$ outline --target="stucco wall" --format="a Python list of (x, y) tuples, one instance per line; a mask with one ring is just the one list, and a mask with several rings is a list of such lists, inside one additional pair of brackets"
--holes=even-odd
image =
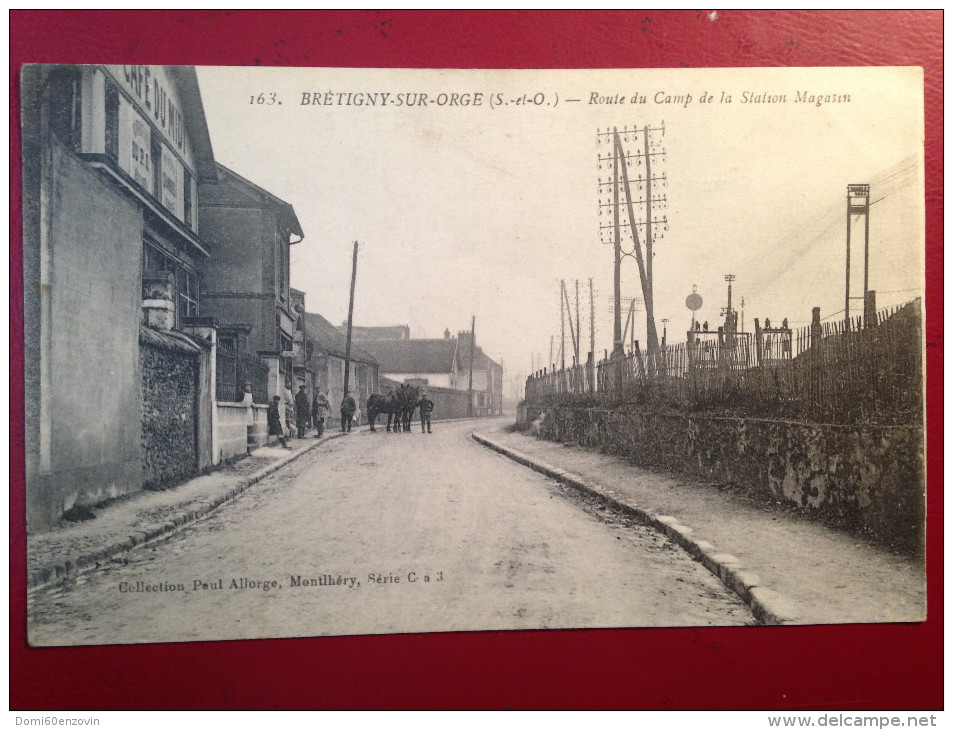
[(248, 411), (245, 407), (237, 403), (217, 402), (217, 439), (220, 461), (248, 453), (249, 446), (253, 449), (266, 444), (268, 440), (267, 429), (267, 406), (257, 404), (252, 406), (251, 440), (249, 441)]
[[(38, 384), (25, 393), (36, 446), (32, 449), (27, 494), (27, 518), (31, 528), (48, 526), (73, 504), (90, 504), (141, 488), (140, 443), (139, 311), (141, 294), (142, 216), (139, 205), (107, 184), (73, 154), (54, 141), (43, 169), (41, 198), (46, 214), (39, 230), (41, 241), (25, 241), (25, 246), (43, 246), (49, 253), (49, 288), (40, 292), (47, 304), (31, 312), (40, 319), (27, 325), (39, 334), (41, 362)], [(27, 290), (40, 288), (39, 280), (25, 280)]]
[(253, 412), (254, 422), (251, 435), (251, 439), (254, 448), (267, 445), (271, 437), (271, 442), (277, 442), (277, 438), (268, 436), (268, 432), (267, 413), (268, 407), (264, 405), (256, 405), (253, 405)]
[(248, 450), (248, 422), (249, 414), (247, 408), (238, 403), (216, 402), (217, 420), (216, 418), (218, 454), (219, 460), (225, 460), (241, 454), (246, 454)]
[[(467, 409), (468, 395), (467, 391), (438, 388), (426, 388), (426, 392), (434, 403), (434, 410), (431, 417), (434, 421), (438, 420), (468, 417)], [(414, 414), (419, 419), (419, 410)]]
[(761, 501), (793, 504), (844, 527), (876, 536), (880, 540), (912, 553), (921, 549), (923, 541), (925, 486), (922, 429), (911, 426), (841, 426), (758, 419), (712, 417), (674, 413), (557, 408), (547, 410), (542, 435), (561, 441), (571, 440), (631, 459), (639, 465), (694, 475), (732, 485)]

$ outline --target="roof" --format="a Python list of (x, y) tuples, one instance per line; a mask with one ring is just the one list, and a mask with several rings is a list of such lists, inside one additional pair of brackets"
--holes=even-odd
[[(352, 335), (355, 339), (368, 340), (406, 340), (410, 339), (408, 325), (383, 326), (376, 327), (358, 326), (354, 325), (352, 329)], [(346, 330), (346, 324), (341, 327)]]
[(360, 340), (359, 344), (375, 358), (384, 372), (399, 373), (453, 373), (457, 342), (453, 339), (415, 339), (413, 340)]
[[(318, 313), (304, 312), (306, 338), (313, 343), (315, 349), (343, 358), (346, 354), (347, 337), (341, 331)], [(369, 352), (356, 344), (352, 338), (352, 343), (350, 356), (352, 360), (369, 364), (378, 364), (378, 360)]]
[[(473, 356), (473, 368), (479, 370), (485, 370), (489, 368), (490, 364), (497, 365), (482, 350), (479, 346), (475, 346)], [(461, 369), (465, 370), (469, 369), (470, 355), (468, 348), (463, 348), (458, 354), (458, 359)]]
[[(231, 178), (254, 191), (274, 205), (277, 210), (279, 223), (283, 228), (301, 239), (304, 235), (294, 209), (292, 205), (281, 199), (230, 169), (219, 163), (215, 163), (222, 176)], [(290, 243), (297, 243), (297, 240)]]
[(215, 161), (195, 66), (166, 66), (169, 76), (178, 86), (182, 105), (183, 119), (191, 144), (198, 177), (201, 181), (214, 181), (217, 177)]

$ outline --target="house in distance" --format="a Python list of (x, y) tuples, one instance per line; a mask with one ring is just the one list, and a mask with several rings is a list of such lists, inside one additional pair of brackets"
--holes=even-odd
[[(406, 383), (420, 387), (427, 392), (435, 403), (433, 419), (501, 415), (503, 367), (491, 359), (472, 340), (470, 331), (460, 331), (455, 338), (446, 328), (443, 338), (427, 339), (410, 339), (409, 326), (402, 325), (394, 327), (354, 327), (355, 342), (379, 363), (382, 385), (390, 381), (396, 385)], [(472, 390), (471, 385), (471, 354), (472, 358)]]

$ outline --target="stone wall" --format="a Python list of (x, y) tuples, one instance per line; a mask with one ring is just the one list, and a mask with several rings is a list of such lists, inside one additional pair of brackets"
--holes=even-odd
[(181, 481), (197, 471), (196, 412), (196, 387), (198, 372), (198, 353), (190, 353), (142, 342), (140, 346), (142, 375), (142, 423), (141, 427), (143, 486), (147, 488), (160, 488)]
[(911, 553), (922, 550), (925, 513), (923, 430), (912, 426), (842, 426), (786, 421), (625, 410), (549, 408), (543, 424), (543, 436), (561, 441), (575, 441), (631, 460), (641, 466), (691, 475), (733, 486), (755, 500), (796, 505), (809, 513), (851, 530), (875, 536), (880, 541)]
[[(431, 416), (433, 421), (467, 417), (468, 392), (438, 387), (426, 387), (422, 389), (428, 393), (430, 398), (434, 403), (434, 410)], [(419, 422), (419, 411), (415, 411), (415, 419)]]

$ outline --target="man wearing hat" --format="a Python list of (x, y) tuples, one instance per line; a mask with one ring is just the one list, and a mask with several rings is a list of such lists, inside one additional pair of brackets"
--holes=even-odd
[(310, 406), (306, 386), (305, 384), (300, 384), (299, 391), (295, 396), (295, 412), (298, 438), (303, 438), (306, 431), (311, 426), (310, 419)]
[(312, 418), (313, 424), (317, 432), (315, 438), (319, 438), (323, 436), (326, 416), (330, 413), (331, 407), (326, 394), (318, 388), (316, 392), (312, 406)]
[(434, 403), (429, 397), (427, 393), (423, 393), (418, 403), (420, 415), (422, 433), (431, 433), (431, 414), (434, 408)]
[(345, 393), (340, 410), (341, 414), (341, 422), (342, 432), (348, 433), (351, 431), (353, 418), (356, 411), (356, 403), (354, 399), (349, 393)]

